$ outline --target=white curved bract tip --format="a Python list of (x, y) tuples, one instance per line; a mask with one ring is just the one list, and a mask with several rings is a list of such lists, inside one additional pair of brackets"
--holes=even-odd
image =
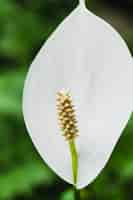
[(79, 163), (77, 188), (83, 188), (96, 178), (107, 162), (124, 128), (127, 123), (133, 108), (133, 68), (132, 59), (128, 49), (125, 43), (118, 33), (107, 23), (79, 5), (62, 23), (50, 37), (41, 49), (31, 66), (25, 84), (23, 98), (23, 110), (25, 122), (33, 142), (35, 146), (46, 163), (62, 178), (69, 183), (73, 183), (72, 178), (71, 158), (69, 150), (69, 146), (62, 136), (57, 120), (56, 101), (56, 93), (64, 89), (70, 91), (76, 108), (76, 112), (78, 119), (78, 126), (80, 134), (76, 142), (79, 159)]

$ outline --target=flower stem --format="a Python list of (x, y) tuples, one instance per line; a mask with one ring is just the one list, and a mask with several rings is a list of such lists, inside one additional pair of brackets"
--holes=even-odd
[(77, 190), (74, 186), (74, 200), (81, 200), (80, 194), (80, 190)]
[(72, 166), (73, 178), (74, 186), (76, 187), (77, 180), (78, 168), (78, 155), (76, 150), (76, 146), (74, 140), (70, 140), (72, 141), (69, 141), (70, 151), (71, 152)]
[(74, 140), (70, 140), (72, 141), (69, 141), (70, 153), (71, 153), (72, 165), (73, 179), (74, 185), (73, 190), (74, 188), (73, 192), (74, 190), (74, 200), (80, 200), (80, 192), (81, 191), (77, 190), (76, 185), (77, 181), (78, 169), (78, 156), (75, 143)]

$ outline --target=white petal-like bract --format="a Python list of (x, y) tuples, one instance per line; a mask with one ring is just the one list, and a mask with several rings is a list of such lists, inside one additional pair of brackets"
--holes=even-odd
[(93, 14), (80, 4), (62, 23), (50, 37), (41, 49), (31, 66), (25, 84), (23, 99), (23, 108), (24, 118), (30, 135), (35, 146), (46, 163), (62, 178), (72, 184), (72, 176), (71, 159), (69, 150), (69, 146), (62, 136), (57, 120), (56, 101), (56, 93), (63, 89), (70, 91), (75, 105), (78, 121), (78, 126), (80, 134), (76, 142), (79, 158), (79, 163), (77, 188), (83, 188), (96, 178), (107, 162), (124, 128), (127, 123), (133, 108), (133, 67), (131, 55), (125, 43), (119, 34), (108, 24), (103, 20)]

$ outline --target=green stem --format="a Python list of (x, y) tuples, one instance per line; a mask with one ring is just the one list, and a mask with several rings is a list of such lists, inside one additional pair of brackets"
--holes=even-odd
[(74, 190), (74, 199), (76, 200), (80, 200), (80, 191), (76, 189), (77, 178), (78, 172), (78, 156), (75, 143), (74, 140), (71, 140), (69, 143), (70, 150), (72, 163), (72, 170), (73, 176)]
[(77, 190), (74, 186), (74, 200), (81, 200), (80, 194), (80, 190)]
[(76, 146), (74, 140), (73, 140), (69, 142), (70, 149), (72, 162), (72, 166), (73, 178), (74, 186), (76, 187), (77, 180), (78, 168), (78, 155), (76, 150)]

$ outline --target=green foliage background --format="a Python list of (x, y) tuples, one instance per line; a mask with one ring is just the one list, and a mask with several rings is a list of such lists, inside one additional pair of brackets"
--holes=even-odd
[[(59, 23), (64, 19), (77, 4), (77, 0), (40, 0), (36, 1), (32, 0), (0, 0), (0, 200), (29, 200), (33, 199), (40, 200), (73, 200), (73, 194), (69, 185), (65, 183), (52, 172), (41, 159), (33, 146), (25, 128), (21, 108), (21, 103), (23, 86), (26, 73), (34, 57), (41, 46)], [(98, 178), (81, 193), (83, 199), (86, 200), (90, 199), (93, 200), (133, 200), (133, 118), (131, 118), (128, 125), (118, 143), (107, 166)], [(86, 5), (95, 13), (104, 18), (114, 26), (121, 34), (127, 42), (127, 43), (132, 53), (133, 51), (133, 16), (132, 12), (133, 6), (133, 2), (129, 0), (126, 1), (88, 0)]]

